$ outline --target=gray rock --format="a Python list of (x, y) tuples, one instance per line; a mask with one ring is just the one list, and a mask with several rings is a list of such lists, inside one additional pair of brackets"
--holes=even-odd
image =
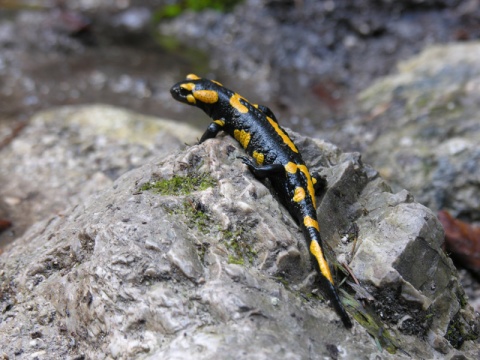
[[(264, 185), (255, 179), (236, 157), (243, 152), (230, 137), (220, 137), (149, 162), (123, 175), (111, 185), (83, 200), (69, 210), (34, 225), (0, 256), (1, 311), (0, 316), (0, 346), (6, 356), (14, 357), (118, 359), (137, 358), (190, 359), (193, 351), (197, 359), (336, 358), (409, 358), (402, 352), (392, 355), (380, 350), (364, 328), (357, 323), (352, 330), (346, 330), (330, 306), (311, 294), (315, 287), (313, 269), (302, 234), (290, 216)], [(324, 238), (336, 253), (340, 262), (348, 262), (361, 287), (356, 296), (371, 294), (362, 304), (374, 309), (393, 335), (398, 346), (414, 358), (477, 358), (480, 350), (474, 340), (477, 321), (458, 284), (456, 271), (439, 247), (443, 233), (432, 212), (418, 203), (405, 191), (393, 194), (375, 171), (362, 163), (359, 154), (343, 154), (333, 145), (291, 134), (311, 167), (327, 177), (328, 187), (319, 199), (319, 220)], [(452, 340), (453, 334), (466, 340), (460, 350), (452, 348), (461, 344)], [(351, 230), (353, 222), (357, 224), (358, 236)], [(164, 184), (171, 186), (161, 193)]]
[[(480, 161), (480, 94), (480, 66), (477, 59), (480, 55), (480, 43), (471, 42), (430, 47), (410, 60), (399, 64), (397, 73), (381, 79), (360, 94), (359, 103), (361, 110), (354, 115), (353, 119), (340, 130), (328, 134), (324, 133), (316, 136), (327, 138), (346, 149), (355, 149), (362, 152), (365, 161), (373, 165), (395, 190), (408, 189), (415, 199), (435, 211), (446, 210), (455, 217), (470, 223), (478, 223), (480, 219), (480, 171), (478, 165)], [(462, 272), (461, 280), (476, 311), (480, 311), (480, 289), (477, 281), (466, 272)]]
[(84, 198), (91, 194), (102, 190), (122, 174), (152, 159), (165, 151), (181, 147), (186, 143), (194, 143), (200, 134), (198, 130), (185, 125), (134, 113), (125, 110), (104, 105), (91, 105), (59, 108), (38, 113), (8, 147), (2, 149), (0, 160), (0, 196), (5, 204), (5, 212), (14, 225), (11, 230), (0, 234), (0, 246), (20, 236), (24, 230), (37, 221), (62, 212), (65, 208), (81, 203)]
[(431, 47), (416, 57), (399, 65), (398, 73), (382, 79), (361, 94), (360, 99), (365, 115), (362, 121), (350, 126), (348, 142), (358, 141), (366, 159), (373, 164), (395, 189), (407, 188), (417, 200), (436, 211), (442, 209), (447, 210), (454, 216), (470, 222), (480, 221), (480, 167), (480, 90), (480, 43), (463, 43)]

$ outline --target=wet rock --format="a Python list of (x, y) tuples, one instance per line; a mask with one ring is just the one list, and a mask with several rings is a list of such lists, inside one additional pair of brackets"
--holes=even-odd
[(12, 228), (2, 233), (0, 240), (0, 244), (10, 241), (21, 235), (26, 228), (40, 219), (60, 213), (66, 208), (79, 203), (90, 194), (100, 191), (125, 172), (164, 152), (195, 142), (201, 133), (190, 127), (108, 106), (97, 105), (91, 106), (65, 107), (38, 113), (2, 152), (0, 159), (0, 190), (4, 211), (13, 224)]
[(454, 216), (470, 222), (480, 221), (480, 191), (480, 170), (477, 165), (480, 161), (480, 122), (479, 114), (480, 106), (480, 67), (478, 61), (480, 54), (480, 45), (475, 43), (431, 47), (409, 61), (400, 64), (398, 73), (382, 79), (361, 94), (360, 100), (366, 115), (356, 126), (351, 125), (349, 142), (357, 141), (366, 156), (395, 189), (405, 188), (412, 192), (416, 200), (436, 211), (443, 209), (447, 210)]
[(161, 32), (178, 38), (185, 43), (206, 50), (210, 55), (212, 69), (222, 68), (235, 75), (232, 79), (255, 80), (251, 87), (259, 89), (261, 101), (270, 101), (274, 110), (289, 126), (305, 133), (333, 127), (344, 118), (358, 92), (370, 85), (372, 80), (391, 72), (398, 61), (407, 59), (433, 43), (444, 43), (457, 39), (459, 35), (466, 39), (477, 39), (480, 35), (477, 24), (480, 14), (477, 2), (435, 1), (389, 1), (365, 0), (352, 2), (347, 0), (326, 1), (306, 0), (301, 1), (249, 0), (241, 3), (231, 13), (223, 14), (213, 11), (194, 13), (187, 12), (173, 21), (160, 23)]
[[(194, 69), (204, 69), (202, 75), (211, 76), (233, 85), (244, 95), (269, 104), (283, 123), (304, 133), (338, 125), (354, 96), (375, 78), (392, 70), (398, 59), (405, 59), (433, 42), (445, 42), (453, 38), (478, 39), (478, 8), (475, 1), (416, 1), (400, 2), (368, 0), (354, 2), (342, 0), (319, 2), (315, 0), (291, 1), (254, 0), (241, 2), (232, 13), (223, 14), (213, 11), (185, 14), (172, 25), (161, 19), (168, 32), (193, 45), (207, 50), (204, 56), (183, 46), (172, 50), (172, 39), (162, 39), (168, 50), (159, 49), (159, 37), (151, 37), (151, 20), (156, 21), (159, 9), (172, 0), (133, 0), (127, 1), (67, 0), (46, 5), (41, 1), (35, 0), (27, 8), (15, 1), (0, 17), (0, 116), (25, 118), (38, 110), (60, 105), (101, 102), (123, 106), (145, 113), (158, 114), (192, 122), (198, 119), (182, 107), (168, 104), (169, 86)], [(209, 59), (212, 67), (206, 66)]]
[(145, 27), (147, 27), (149, 22), (152, 15), (148, 8), (131, 8), (119, 14), (115, 17), (113, 21), (117, 26), (124, 27), (131, 32), (143, 31)]
[(184, 53), (178, 54), (162, 51), (151, 34), (150, 25), (152, 14), (161, 4), (154, 1), (135, 2), (127, 1), (87, 1), (82, 2), (76, 1), (64, 1), (47, 5), (38, 0), (26, 7), (17, 2), (7, 5), (8, 10), (0, 9), (0, 109), (0, 139), (7, 121), (24, 120), (41, 110), (48, 109), (58, 106), (103, 103), (124, 107), (148, 114), (158, 114), (192, 123), (192, 115), (178, 110), (181, 106), (172, 105), (164, 99), (170, 99), (169, 87), (181, 77), (191, 71), (193, 62), (196, 66), (203, 65), (200, 57), (189, 58)]
[[(237, 157), (243, 152), (230, 137), (219, 137), (151, 161), (125, 174), (100, 192), (78, 200), (78, 205), (31, 227), (25, 235), (7, 248), (0, 258), (0, 284), (1, 294), (0, 335), (2, 349), (10, 358), (17, 354), (27, 357), (47, 349), (51, 358), (83, 357), (90, 358), (186, 358), (194, 348), (198, 359), (227, 358), (320, 358), (342, 353), (346, 358), (409, 358), (400, 351), (395, 355), (380, 353), (375, 342), (357, 322), (352, 330), (345, 329), (332, 309), (316, 297), (307, 296), (315, 287), (313, 270), (303, 236), (291, 217), (264, 185), (255, 179)], [(359, 283), (372, 294), (371, 306), (396, 335), (402, 349), (414, 357), (431, 358), (478, 357), (478, 346), (473, 342), (477, 320), (465, 300), (452, 263), (439, 248), (443, 233), (433, 213), (418, 203), (405, 191), (394, 194), (374, 170), (363, 164), (358, 154), (341, 153), (334, 145), (291, 134), (311, 168), (327, 178), (328, 188), (319, 195), (319, 220), (323, 236), (342, 262), (348, 262)], [(187, 182), (199, 176), (207, 182), (194, 182), (196, 189), (186, 193), (172, 187), (169, 193), (161, 195), (154, 190), (175, 177)], [(355, 223), (357, 235), (342, 241)], [(293, 261), (305, 270), (295, 273)]]

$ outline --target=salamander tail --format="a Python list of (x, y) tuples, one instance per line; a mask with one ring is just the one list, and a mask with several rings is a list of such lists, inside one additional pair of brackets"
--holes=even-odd
[(339, 296), (334, 285), (333, 277), (332, 277), (329, 266), (323, 254), (323, 252), (319, 242), (315, 239), (312, 239), (310, 243), (310, 251), (314, 258), (315, 258), (321, 280), (321, 286), (326, 295), (332, 303), (336, 311), (341, 318), (343, 323), (344, 323), (345, 327), (350, 328), (352, 325), (351, 321), (346, 311), (341, 303)]
[(320, 276), (322, 279), (322, 287), (324, 290), (325, 294), (331, 302), (335, 310), (340, 317), (343, 323), (346, 328), (352, 328), (352, 323), (350, 318), (342, 304), (340, 298), (336, 289), (334, 285), (327, 279), (321, 275)]

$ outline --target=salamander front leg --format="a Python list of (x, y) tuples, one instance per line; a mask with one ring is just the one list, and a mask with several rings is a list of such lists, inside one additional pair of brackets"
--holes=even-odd
[(205, 140), (216, 137), (216, 136), (221, 129), (222, 131), (222, 125), (220, 125), (218, 121), (217, 122), (213, 122), (209, 125), (204, 133), (201, 138), (199, 142), (199, 144), (203, 143)]
[(272, 175), (282, 173), (280, 172), (285, 172), (285, 167), (280, 164), (273, 164), (260, 166), (256, 166), (251, 159), (245, 156), (240, 156), (236, 158), (241, 159), (244, 164), (248, 166), (249, 169), (257, 178), (262, 179)]
[(328, 185), (326, 178), (326, 176), (319, 175), (321, 174), (317, 172), (312, 174), (311, 173), (312, 179), (312, 181), (314, 185), (314, 189), (317, 195), (325, 191)]

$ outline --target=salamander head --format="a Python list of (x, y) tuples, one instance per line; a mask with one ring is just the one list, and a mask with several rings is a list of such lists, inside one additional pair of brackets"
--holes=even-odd
[(172, 97), (178, 101), (191, 105), (199, 107), (209, 114), (211, 113), (212, 105), (216, 104), (219, 100), (219, 91), (222, 87), (220, 83), (210, 80), (201, 78), (193, 74), (188, 74), (186, 80), (175, 84), (170, 90)]

